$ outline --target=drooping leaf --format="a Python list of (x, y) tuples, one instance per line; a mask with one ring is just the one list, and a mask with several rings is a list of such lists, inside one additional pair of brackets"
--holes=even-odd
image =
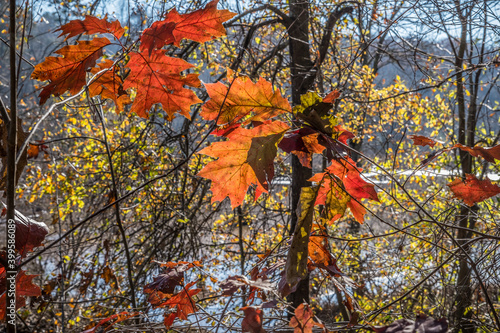
[(217, 10), (218, 0), (213, 0), (206, 5), (205, 8), (197, 10), (191, 13), (183, 14), (179, 14), (174, 8), (167, 14), (164, 21), (167, 22), (175, 22), (175, 28), (172, 33), (175, 39), (173, 43), (174, 45), (179, 46), (182, 39), (187, 39), (201, 43), (208, 41), (214, 38), (227, 35), (222, 23), (237, 15), (227, 10)]
[(28, 252), (32, 251), (35, 248), (41, 246), (49, 230), (46, 224), (42, 222), (38, 222), (32, 219), (25, 216), (16, 210), (15, 213), (16, 233), (16, 237), (15, 246), (22, 258), (26, 256)]
[(247, 306), (239, 309), (244, 312), (245, 316), (242, 322), (242, 332), (259, 333), (264, 333), (267, 331), (263, 329), (262, 324), (263, 318), (263, 314), (262, 310), (254, 307)]
[(337, 124), (337, 119), (328, 113), (332, 108), (335, 95), (333, 91), (332, 94), (327, 100), (328, 102), (324, 101), (321, 97), (314, 92), (309, 92), (301, 96), (301, 104), (294, 107), (293, 111), (297, 118), (301, 120), (313, 128), (320, 132), (331, 136), (334, 132), (334, 128)]
[(317, 267), (326, 271), (333, 276), (340, 276), (344, 274), (340, 270), (336, 264), (337, 260), (332, 255), (328, 248), (328, 239), (326, 235), (321, 230), (321, 228), (317, 228), (316, 232), (310, 236), (308, 247), (308, 253), (313, 266)]
[(92, 68), (91, 73), (96, 74), (105, 69), (111, 69), (101, 74), (88, 86), (90, 97), (99, 96), (104, 99), (111, 99), (115, 104), (117, 113), (123, 111), (124, 105), (132, 103), (129, 96), (123, 87), (123, 80), (118, 74), (118, 66), (113, 66), (113, 61), (107, 59), (97, 65), (99, 66)]
[[(246, 123), (253, 121), (265, 121), (280, 114), (291, 112), (291, 108), (287, 100), (283, 98), (278, 90), (274, 90), (271, 83), (261, 77), (257, 83), (253, 83), (248, 77), (241, 77), (234, 79), (229, 87), (220, 82), (212, 84), (205, 84), (206, 89), (211, 99), (204, 104), (201, 115), (205, 120), (216, 120), (218, 125), (228, 124), (241, 121), (244, 117)], [(250, 117), (246, 116), (253, 115)]]
[(107, 38), (94, 38), (93, 40), (87, 41), (78, 41), (78, 45), (73, 45), (65, 46), (55, 52), (63, 57), (47, 57), (45, 61), (35, 66), (35, 69), (30, 78), (42, 81), (51, 81), (48, 85), (43, 88), (40, 94), (40, 105), (43, 105), (51, 95), (59, 96), (68, 91), (72, 94), (78, 93), (86, 83), (86, 74), (88, 69), (94, 67), (97, 61), (103, 54), (103, 48), (111, 43)]
[(107, 19), (107, 15), (102, 19), (97, 18), (93, 16), (86, 15), (84, 20), (73, 20), (54, 31), (61, 31), (59, 37), (68, 34), (65, 39), (66, 40), (70, 38), (78, 35), (83, 34), (89, 35), (99, 33), (109, 33), (113, 35), (116, 39), (120, 39), (123, 35), (125, 31), (117, 20), (110, 22)]
[(389, 325), (380, 327), (374, 327), (373, 330), (377, 333), (442, 333), (446, 333), (448, 330), (448, 324), (445, 318), (439, 319), (437, 320), (431, 317), (427, 317), (426, 315), (421, 314), (417, 316), (415, 321), (410, 320), (406, 319), (400, 319), (395, 321)]
[(475, 175), (467, 174), (465, 180), (460, 179), (456, 179), (448, 185), (450, 189), (453, 193), (456, 198), (463, 200), (465, 204), (472, 207), (475, 203), (483, 201), (500, 193), (500, 186), (492, 184), (490, 180), (486, 178), (485, 180), (478, 180)]
[(458, 148), (464, 151), (466, 151), (470, 154), (475, 157), (479, 157), (480, 156), (489, 162), (494, 163), (496, 158), (496, 160), (500, 160), (500, 145), (497, 145), (493, 147), (487, 148), (482, 147), (478, 146), (473, 147), (469, 147), (459, 144), (457, 144), (452, 147), (454, 148)]
[[(90, 329), (84, 331), (81, 333), (91, 333), (102, 332), (106, 331), (112, 327), (114, 325), (120, 322), (122, 322), (128, 319), (139, 315), (141, 313), (137, 312), (130, 312), (124, 311), (119, 313), (118, 313), (103, 319), (95, 326)], [(106, 326), (106, 328), (102, 329), (103, 326)], [(98, 328), (102, 328), (99, 331)]]
[(277, 121), (264, 123), (251, 129), (237, 128), (228, 135), (228, 141), (216, 142), (198, 152), (219, 159), (208, 163), (197, 175), (212, 180), (211, 190), (213, 194), (212, 201), (221, 201), (229, 197), (233, 208), (241, 205), (249, 186), (258, 185), (263, 191), (267, 191), (269, 183), (274, 175), (274, 167), (273, 162), (277, 152), (277, 144), (281, 139), (283, 135), (289, 128), (287, 124)]
[[(26, 297), (39, 296), (41, 295), (41, 288), (32, 282), (32, 279), (39, 275), (30, 275), (26, 274), (24, 270), (19, 270), (16, 276), (16, 310), (26, 305)], [(7, 281), (5, 268), (1, 267), (0, 272), (0, 320), (5, 320), (6, 316)]]
[(290, 319), (289, 326), (294, 328), (294, 333), (312, 333), (313, 327), (316, 326), (322, 328), (326, 327), (322, 324), (314, 321), (314, 316), (313, 312), (310, 308), (307, 303), (303, 303), (296, 308), (295, 312), (295, 316)]
[(106, 284), (109, 285), (118, 290), (120, 290), (120, 286), (119, 285), (118, 280), (115, 274), (109, 265), (107, 265), (103, 268), (103, 272), (101, 273), (101, 277), (104, 279)]
[(157, 50), (149, 54), (146, 52), (137, 53), (133, 51), (130, 55), (130, 59), (126, 66), (130, 68), (130, 72), (124, 82), (124, 89), (134, 88), (137, 94), (132, 104), (131, 111), (144, 118), (148, 118), (148, 113), (153, 105), (160, 103), (169, 120), (173, 119), (175, 113), (177, 112), (187, 118), (191, 118), (189, 113), (191, 105), (196, 104), (201, 102), (192, 90), (186, 88), (183, 86), (197, 87), (201, 84), (196, 74), (181, 75), (181, 72), (194, 66), (181, 59), (169, 57), (165, 55), (163, 51)]
[(318, 193), (318, 187), (303, 187), (300, 194), (299, 205), (297, 209), (297, 215), (298, 219), (296, 224), (287, 258), (285, 269), (286, 273), (286, 281), (290, 287), (297, 285), (299, 281), (306, 277), (308, 272), (307, 264), (308, 262), (308, 248), (309, 238), (311, 231), (313, 219), (314, 206)]
[(351, 201), (351, 197), (345, 192), (339, 179), (334, 175), (327, 171), (327, 172), (314, 175), (310, 180), (319, 184), (320, 186), (315, 204), (316, 205), (323, 205), (325, 210), (324, 217), (328, 220), (330, 224), (339, 219), (343, 216), (347, 208), (347, 204)]
[(436, 141), (433, 140), (427, 137), (418, 135), (410, 135), (409, 138), (413, 140), (413, 144), (415, 145), (424, 146), (428, 145), (429, 146), (432, 148), (433, 147), (436, 145)]
[(340, 96), (340, 92), (337, 90), (332, 90), (328, 95), (323, 98), (323, 102), (333, 104), (337, 98), (338, 99)]

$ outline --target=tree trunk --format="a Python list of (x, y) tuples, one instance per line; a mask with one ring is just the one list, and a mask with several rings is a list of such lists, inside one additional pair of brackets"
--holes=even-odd
[[(300, 96), (308, 91), (313, 86), (315, 75), (309, 47), (309, 1), (299, 0), (290, 0), (290, 13), (291, 23), (288, 30), (289, 40), (289, 50), (291, 59), (290, 63), (291, 75), (292, 102), (293, 106), (300, 104)], [(310, 182), (306, 181), (312, 176), (312, 170), (301, 165), (298, 158), (292, 154), (292, 175), (291, 198), (291, 222), (289, 234), (293, 234), (298, 219), (296, 213), (302, 187), (310, 186)], [(304, 302), (309, 302), (309, 277), (300, 281), (295, 292), (291, 294), (288, 298), (294, 309)]]

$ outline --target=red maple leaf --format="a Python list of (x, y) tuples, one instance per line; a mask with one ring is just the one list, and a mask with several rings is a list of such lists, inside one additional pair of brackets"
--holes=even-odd
[(93, 16), (86, 15), (84, 20), (73, 20), (54, 31), (61, 31), (59, 37), (68, 34), (65, 39), (66, 40), (70, 38), (78, 35), (83, 34), (89, 35), (99, 33), (109, 33), (113, 35), (116, 39), (120, 39), (123, 35), (125, 31), (117, 20), (110, 23), (107, 19), (107, 14), (103, 19), (99, 19)]
[(475, 176), (471, 174), (467, 174), (465, 180), (460, 179), (456, 179), (448, 185), (456, 198), (463, 200), (465, 204), (472, 207), (475, 203), (483, 201), (500, 193), (500, 186), (495, 185), (491, 183), (489, 179), (482, 180), (478, 180)]
[(262, 311), (263, 310), (248, 306), (239, 309), (244, 312), (245, 316), (242, 322), (242, 332), (259, 333), (266, 333), (262, 326), (263, 315)]
[(311, 168), (312, 157), (314, 153), (321, 154), (325, 150), (325, 146), (319, 143), (320, 133), (309, 127), (304, 127), (286, 134), (279, 144), (279, 148), (286, 152), (295, 154), (299, 159), (303, 166)]
[(41, 81), (51, 81), (48, 85), (44, 87), (40, 95), (40, 105), (44, 104), (51, 94), (55, 96), (59, 96), (68, 91), (72, 94), (78, 93), (86, 83), (86, 76), (88, 69), (94, 67), (97, 61), (103, 54), (103, 48), (111, 43), (107, 38), (96, 38), (89, 41), (78, 41), (78, 45), (72, 45), (66, 46), (55, 52), (64, 57), (47, 57), (45, 61), (35, 66), (35, 70), (30, 77)]
[(212, 201), (221, 201), (229, 197), (233, 208), (242, 204), (249, 186), (253, 184), (257, 185), (260, 191), (267, 191), (269, 183), (274, 175), (274, 167), (273, 162), (277, 152), (277, 144), (289, 128), (287, 124), (277, 121), (264, 123), (251, 129), (237, 128), (228, 135), (228, 141), (216, 142), (198, 153), (219, 159), (208, 163), (197, 175), (212, 180), (211, 190), (213, 194)]
[(496, 160), (500, 160), (500, 145), (497, 145), (493, 147), (487, 148), (482, 147), (478, 146), (473, 147), (469, 147), (459, 144), (457, 144), (452, 147), (455, 148), (460, 148), (461, 150), (469, 152), (472, 156), (476, 157), (480, 156), (489, 162), (494, 163), (496, 158)]
[[(26, 305), (26, 296), (41, 296), (41, 288), (33, 283), (32, 279), (39, 275), (27, 275), (24, 270), (20, 270), (17, 274), (16, 279), (16, 310)], [(4, 320), (6, 317), (6, 298), (7, 294), (6, 289), (7, 285), (6, 272), (4, 267), (0, 267), (0, 320)]]
[[(261, 77), (257, 83), (253, 83), (248, 77), (240, 77), (233, 80), (229, 87), (220, 82), (212, 84), (205, 84), (206, 89), (211, 99), (204, 104), (201, 115), (205, 120), (217, 120), (217, 124), (220, 125), (237, 122), (244, 118), (246, 123), (253, 121), (265, 121), (280, 114), (291, 112), (291, 107), (287, 100), (283, 98), (278, 90), (273, 90), (272, 84)], [(250, 118), (246, 116), (253, 114)]]
[[(191, 297), (197, 294), (202, 290), (200, 289), (195, 289), (189, 290), (196, 282), (195, 280), (184, 287), (182, 291), (172, 297), (165, 302), (160, 305), (162, 307), (176, 308), (176, 311), (165, 317), (165, 325), (169, 324), (171, 325), (176, 318), (180, 318), (182, 320), (187, 320), (187, 316), (192, 313), (196, 312), (196, 306), (194, 301)], [(169, 328), (170, 326), (166, 327)]]
[(427, 137), (418, 135), (410, 135), (409, 138), (413, 140), (413, 144), (415, 145), (424, 146), (429, 145), (431, 148), (435, 146), (437, 142)]
[(42, 222), (38, 222), (32, 219), (25, 216), (19, 212), (16, 211), (15, 214), (16, 229), (15, 242), (15, 246), (22, 258), (26, 256), (28, 252), (32, 251), (35, 248), (41, 246), (49, 230), (46, 224)]
[(130, 68), (130, 72), (124, 82), (124, 89), (134, 88), (137, 94), (132, 104), (131, 111), (144, 118), (147, 118), (149, 109), (155, 104), (160, 103), (167, 114), (169, 120), (173, 119), (175, 113), (178, 112), (187, 118), (190, 118), (189, 112), (191, 105), (196, 104), (201, 102), (192, 90), (183, 87), (185, 86), (198, 87), (201, 85), (197, 74), (181, 75), (181, 72), (194, 66), (181, 59), (169, 57), (165, 55), (163, 51), (157, 50), (150, 54), (146, 52), (137, 53), (133, 51), (130, 55), (130, 59), (126, 66)]
[(196, 42), (202, 43), (217, 37), (226, 36), (226, 31), (222, 24), (237, 14), (224, 10), (217, 10), (217, 6), (218, 0), (213, 0), (203, 8), (190, 13), (180, 14), (174, 8), (165, 16), (165, 20), (154, 22), (150, 28), (145, 29), (141, 37), (141, 51), (147, 50), (151, 53), (155, 49), (159, 49), (166, 45), (173, 44), (179, 47), (181, 39), (189, 39)]
[(326, 270), (330, 274), (334, 276), (338, 276), (342, 275), (341, 271), (336, 264), (337, 260), (332, 255), (328, 248), (328, 239), (322, 228), (315, 224), (316, 228), (316, 232), (310, 236), (309, 240), (308, 249), (308, 254), (313, 266)]

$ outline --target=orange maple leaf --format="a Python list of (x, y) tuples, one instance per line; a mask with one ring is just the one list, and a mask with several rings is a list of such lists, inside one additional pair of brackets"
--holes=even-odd
[(107, 68), (111, 69), (101, 74), (88, 86), (90, 98), (99, 95), (103, 98), (113, 100), (116, 106), (117, 113), (124, 110), (124, 105), (132, 103), (129, 96), (123, 87), (123, 81), (118, 74), (118, 66), (113, 66), (113, 61), (107, 59), (97, 65), (99, 66), (92, 68), (91, 73), (95, 74)]
[(66, 40), (70, 38), (78, 35), (83, 34), (89, 35), (97, 33), (109, 33), (113, 35), (116, 39), (120, 39), (123, 35), (125, 31), (122, 27), (119, 21), (108, 22), (107, 18), (107, 14), (103, 19), (99, 19), (93, 16), (86, 15), (84, 20), (73, 20), (54, 31), (62, 31), (59, 37), (68, 34), (65, 39)]
[(274, 91), (271, 83), (262, 78), (255, 84), (247, 77), (240, 77), (233, 80), (229, 88), (221, 82), (210, 84), (205, 84), (206, 89), (211, 99), (204, 104), (201, 115), (205, 120), (217, 120), (217, 124), (221, 125), (238, 121), (252, 113), (253, 115), (250, 119), (245, 118), (245, 122), (254, 121), (264, 121), (283, 113), (291, 112), (291, 107), (287, 100), (283, 98), (278, 90)]
[(475, 176), (471, 174), (467, 174), (464, 182), (462, 179), (456, 179), (448, 185), (450, 189), (453, 193), (456, 198), (463, 200), (465, 204), (472, 207), (475, 203), (483, 201), (487, 199), (500, 193), (500, 186), (495, 185), (491, 183), (489, 179), (482, 180), (478, 180)]
[(44, 104), (52, 93), (55, 96), (59, 96), (68, 91), (72, 94), (78, 93), (86, 83), (86, 74), (88, 69), (94, 67), (97, 61), (103, 54), (103, 48), (111, 43), (107, 38), (96, 38), (89, 41), (78, 41), (78, 45), (72, 45), (66, 46), (55, 52), (64, 57), (47, 57), (45, 61), (35, 66), (35, 70), (30, 77), (41, 81), (51, 81), (48, 85), (44, 87), (40, 95), (40, 105)]
[(198, 153), (219, 159), (208, 163), (197, 175), (212, 180), (211, 190), (213, 194), (212, 201), (221, 201), (229, 197), (233, 208), (242, 204), (249, 186), (256, 184), (261, 191), (267, 191), (269, 183), (274, 175), (274, 167), (273, 162), (277, 152), (277, 144), (289, 128), (288, 124), (278, 121), (264, 123), (251, 129), (237, 128), (228, 135), (229, 141), (216, 142)]
[(315, 322), (313, 319), (314, 315), (308, 304), (304, 303), (296, 308), (295, 312), (295, 316), (290, 319), (289, 326), (294, 328), (294, 333), (312, 333), (313, 326), (317, 326), (323, 328), (325, 328), (323, 324)]
[(175, 113), (178, 112), (187, 118), (190, 118), (189, 112), (191, 105), (196, 104), (201, 102), (192, 90), (183, 87), (185, 86), (198, 87), (201, 85), (197, 74), (189, 74), (184, 76), (179, 73), (194, 66), (181, 59), (169, 57), (164, 54), (164, 51), (158, 50), (150, 54), (146, 52), (137, 53), (133, 51), (130, 55), (130, 59), (126, 66), (130, 68), (130, 72), (124, 83), (124, 89), (132, 88), (136, 89), (137, 94), (133, 102), (130, 112), (134, 112), (141, 117), (147, 118), (149, 109), (155, 104), (161, 103), (163, 109), (167, 114), (169, 120), (173, 119)]
[(330, 274), (334, 276), (338, 276), (342, 274), (336, 263), (337, 261), (330, 252), (328, 248), (328, 239), (323, 227), (318, 225), (314, 225), (316, 231), (310, 236), (308, 246), (308, 255), (311, 261), (312, 265), (320, 268), (326, 270)]

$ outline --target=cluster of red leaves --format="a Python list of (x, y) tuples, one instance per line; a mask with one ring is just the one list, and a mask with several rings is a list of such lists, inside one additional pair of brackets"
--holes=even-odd
[(326, 169), (324, 173), (318, 173), (309, 180), (321, 184), (316, 200), (315, 205), (324, 205), (326, 210), (326, 215), (331, 223), (343, 216), (346, 208), (350, 208), (352, 213), (358, 222), (362, 223), (367, 210), (361, 205), (360, 200), (364, 198), (379, 202), (379, 200), (373, 184), (368, 183), (361, 178), (361, 170), (356, 167), (354, 161), (348, 157), (332, 160), (330, 166)]
[[(87, 85), (90, 97), (97, 96), (113, 100), (118, 112), (124, 110), (124, 105), (132, 103), (130, 110), (141, 117), (148, 117), (148, 111), (156, 104), (160, 104), (170, 120), (177, 112), (188, 118), (191, 105), (201, 102), (192, 90), (184, 87), (196, 88), (202, 86), (197, 74), (182, 75), (182, 72), (194, 66), (181, 59), (167, 56), (161, 47), (172, 44), (178, 46), (182, 39), (188, 39), (197, 42), (203, 42), (226, 34), (222, 23), (236, 15), (226, 10), (217, 10), (217, 0), (213, 0), (205, 8), (186, 14), (180, 14), (174, 9), (167, 13), (164, 20), (156, 22), (141, 35), (139, 52), (129, 52), (125, 73), (121, 73), (116, 63), (107, 59), (97, 65), (97, 61), (103, 56), (105, 47), (112, 44), (107, 37), (96, 37), (87, 41), (77, 41), (77, 45), (68, 45), (56, 51), (61, 57), (49, 57), (35, 67), (32, 78), (42, 81), (50, 81), (40, 92), (40, 104), (44, 104), (51, 95), (60, 96), (67, 91), (74, 95)], [(100, 19), (87, 15), (84, 20), (74, 20), (58, 29), (67, 39), (78, 35), (111, 34), (119, 45), (126, 51), (120, 40), (125, 31), (118, 21), (110, 22), (106, 18)], [(94, 74), (93, 82), (87, 82), (87, 72)], [(129, 94), (133, 89), (137, 95), (131, 100)]]
[[(448, 186), (456, 198), (463, 200), (468, 206), (472, 206), (476, 203), (481, 202), (500, 193), (500, 187), (494, 184), (488, 179), (481, 180), (477, 179), (475, 175), (467, 174), (465, 179), (456, 179), (449, 184)], [(495, 159), (500, 161), (500, 144), (489, 148), (479, 147), (481, 146), (470, 147), (459, 144), (456, 144), (449, 148), (444, 148), (430, 155), (422, 164), (422, 166), (426, 165), (433, 159), (445, 152), (455, 148), (465, 151), (475, 157), (480, 157), (491, 163), (495, 163)], [(437, 142), (424, 136), (414, 136), (416, 135), (410, 137), (414, 140), (414, 145), (418, 145), (423, 146), (428, 145), (433, 148), (436, 143)]]
[[(178, 318), (182, 320), (186, 320), (189, 314), (196, 312), (196, 306), (192, 297), (200, 292), (202, 289), (190, 289), (197, 281), (191, 282), (184, 286), (184, 273), (188, 270), (195, 267), (201, 267), (201, 264), (197, 261), (194, 262), (176, 262), (160, 263), (165, 269), (163, 273), (156, 277), (152, 283), (147, 284), (144, 288), (144, 292), (149, 295), (148, 302), (156, 308), (168, 308), (175, 311), (166, 312), (164, 316), (164, 323), (167, 328), (171, 327), (175, 319)], [(175, 294), (175, 292), (176, 287), (180, 287), (183, 289)]]
[[(48, 234), (48, 228), (44, 223), (38, 222), (26, 217), (20, 213), (16, 211), (15, 216), (16, 229), (15, 248), (19, 255), (16, 264), (19, 264), (22, 259), (26, 257), (28, 253), (32, 251), (37, 247), (42, 246), (46, 235)], [(21, 307), (25, 306), (27, 296), (33, 297), (41, 295), (41, 290), (39, 286), (35, 285), (32, 280), (38, 275), (29, 275), (22, 269), (18, 271), (16, 278), (16, 310)], [(6, 314), (6, 303), (7, 283), (6, 268), (0, 265), (0, 320), (5, 320)], [(3, 252), (0, 255), (6, 261), (6, 253)]]

